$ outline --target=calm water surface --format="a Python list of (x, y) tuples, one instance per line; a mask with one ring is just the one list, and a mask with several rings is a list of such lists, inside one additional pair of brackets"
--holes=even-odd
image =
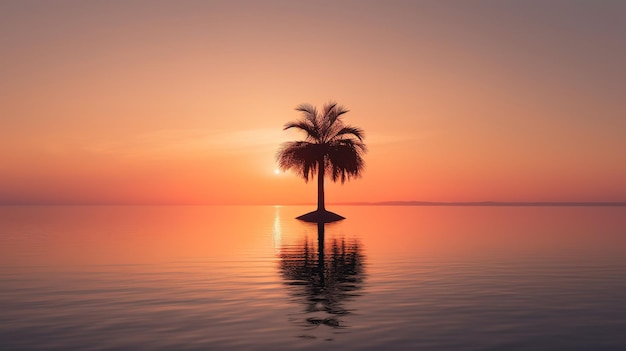
[(292, 218), (311, 209), (303, 207), (0, 207), (0, 350), (256, 350), (311, 349), (364, 350), (626, 350), (626, 208), (504, 207), (331, 207), (349, 219), (325, 227), (302, 223)]

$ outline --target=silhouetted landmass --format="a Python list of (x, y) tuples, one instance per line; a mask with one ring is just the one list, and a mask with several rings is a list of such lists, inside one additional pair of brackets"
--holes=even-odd
[(626, 202), (502, 202), (492, 201), (470, 202), (439, 202), (417, 201), (385, 201), (383, 202), (364, 202), (336, 203), (335, 205), (369, 206), (515, 206), (522, 207), (526, 206), (561, 207), (626, 207)]
[(317, 211), (310, 212), (306, 214), (296, 217), (296, 219), (302, 220), (307, 222), (318, 223), (328, 223), (338, 221), (346, 218), (335, 213), (329, 211), (323, 210), (322, 211), (316, 210)]

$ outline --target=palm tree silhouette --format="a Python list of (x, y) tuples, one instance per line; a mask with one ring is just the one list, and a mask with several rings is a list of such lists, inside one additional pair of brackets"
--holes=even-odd
[(317, 210), (298, 217), (298, 219), (311, 222), (331, 222), (345, 218), (332, 212), (326, 211), (324, 201), (324, 176), (328, 174), (335, 183), (339, 179), (343, 183), (352, 178), (360, 177), (365, 165), (362, 155), (368, 150), (363, 142), (364, 134), (362, 129), (344, 123), (342, 117), (348, 110), (334, 102), (329, 102), (323, 106), (322, 111), (318, 111), (315, 107), (309, 104), (301, 104), (294, 109), (302, 113), (302, 118), (285, 124), (284, 130), (295, 128), (305, 132), (306, 136), (303, 141), (295, 141), (283, 143), (276, 156), (280, 169), (284, 171), (291, 169), (302, 176), (306, 182), (317, 173), (318, 181), (318, 199)]

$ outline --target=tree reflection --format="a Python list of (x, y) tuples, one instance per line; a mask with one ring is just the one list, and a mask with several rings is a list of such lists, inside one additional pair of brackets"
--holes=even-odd
[(281, 273), (286, 281), (285, 284), (290, 286), (291, 295), (305, 306), (304, 312), (307, 316), (304, 325), (314, 327), (325, 325), (334, 328), (347, 327), (341, 318), (352, 311), (345, 304), (352, 298), (359, 295), (358, 291), (362, 288), (362, 284), (364, 277), (364, 258), (358, 240), (333, 239), (325, 246), (324, 223), (317, 223), (318, 234), (317, 247), (311, 242), (305, 239), (302, 245), (283, 247), (280, 254), (280, 267)]

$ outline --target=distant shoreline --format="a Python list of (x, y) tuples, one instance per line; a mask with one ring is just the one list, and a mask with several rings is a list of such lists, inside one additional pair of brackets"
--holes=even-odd
[(469, 202), (439, 202), (417, 201), (386, 201), (382, 202), (363, 202), (335, 203), (334, 205), (367, 206), (460, 206), (479, 207), (490, 206), (495, 207), (499, 206), (506, 207), (626, 207), (626, 202), (503, 202), (491, 201)]

